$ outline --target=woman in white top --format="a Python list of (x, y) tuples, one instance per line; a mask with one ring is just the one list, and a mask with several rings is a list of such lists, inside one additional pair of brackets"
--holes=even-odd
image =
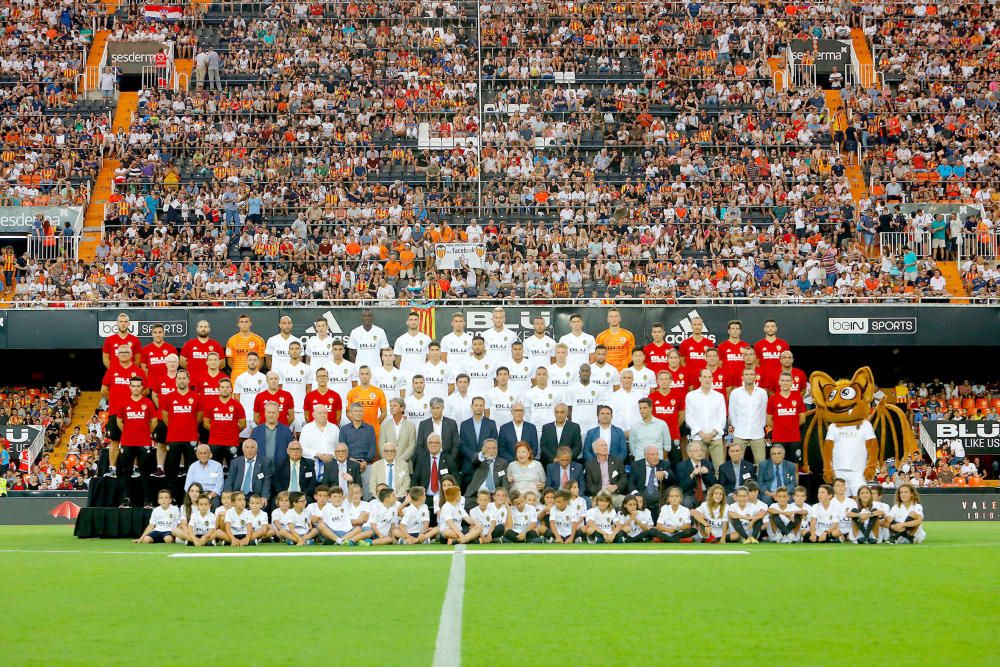
[(508, 481), (508, 488), (512, 490), (516, 489), (521, 493), (533, 492), (537, 493), (544, 489), (545, 477), (544, 470), (540, 462), (533, 460), (532, 450), (527, 442), (519, 441), (515, 449), (515, 460), (509, 464), (506, 472)]
[(894, 504), (891, 508), (888, 516), (890, 535), (889, 542), (901, 542), (920, 543), (925, 540), (926, 535), (922, 526), (924, 514), (918, 493), (911, 484), (905, 483), (896, 489)]
[(725, 499), (725, 491), (723, 485), (715, 484), (708, 491), (704, 502), (696, 509), (692, 511), (692, 518), (696, 523), (701, 539), (707, 543), (719, 542), (723, 539), (726, 525), (729, 521)]

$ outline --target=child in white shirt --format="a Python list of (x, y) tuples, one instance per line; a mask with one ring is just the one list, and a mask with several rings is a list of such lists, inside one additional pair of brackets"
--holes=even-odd
[(410, 488), (406, 498), (398, 510), (399, 523), (398, 527), (399, 535), (399, 542), (405, 544), (429, 544), (432, 539), (436, 538), (439, 532), (438, 527), (430, 527), (430, 517), (429, 510), (426, 504), (426, 493), (424, 488), (420, 486), (415, 486)]
[(883, 491), (881, 486), (874, 484), (871, 488), (873, 499), (873, 506), (883, 513), (883, 517), (880, 521), (877, 536), (879, 543), (889, 541), (888, 517), (890, 506), (882, 500)]
[(396, 535), (395, 529), (398, 518), (397, 513), (399, 504), (396, 499), (394, 491), (386, 486), (380, 485), (377, 494), (377, 499), (373, 499), (369, 505), (369, 527), (372, 533), (372, 537), (363, 539), (360, 543), (370, 545), (383, 545), (395, 543)]
[(252, 539), (251, 543), (255, 545), (264, 540), (270, 540), (274, 538), (274, 533), (269, 521), (267, 514), (263, 509), (264, 501), (262, 497), (256, 494), (252, 494), (249, 499), (250, 517), (249, 531)]
[(181, 512), (179, 508), (173, 506), (170, 492), (162, 489), (158, 494), (158, 506), (153, 510), (148, 524), (140, 537), (133, 542), (146, 544), (159, 543), (172, 543), (177, 539), (184, 540), (187, 534), (180, 528)]
[(691, 513), (688, 508), (682, 505), (683, 493), (679, 487), (672, 486), (667, 489), (666, 495), (667, 503), (662, 505), (656, 523), (655, 529), (660, 532), (660, 537), (666, 542), (674, 543), (681, 542), (691, 542), (698, 531), (692, 525)]
[[(323, 505), (317, 527), (325, 544), (333, 544), (340, 545), (344, 543), (344, 538), (352, 529), (350, 514), (344, 500), (343, 489), (339, 486), (329, 487), (328, 495), (329, 501)], [(319, 492), (321, 487), (317, 487), (317, 501)]]
[(802, 523), (801, 515), (796, 513), (796, 509), (788, 501), (788, 495), (787, 488), (780, 486), (773, 493), (773, 502), (768, 508), (768, 516), (767, 527), (769, 540), (778, 543), (790, 543), (798, 541), (794, 533)]
[[(483, 529), (482, 525), (470, 516), (462, 504), (462, 496), (460, 490), (457, 486), (449, 486), (445, 491), (445, 503), (441, 508), (439, 515), (438, 524), (440, 531), (439, 539), (449, 545), (457, 543), (464, 544), (478, 539)], [(468, 529), (463, 531), (463, 525), (467, 525)]]
[(853, 542), (859, 544), (878, 544), (878, 532), (880, 523), (884, 517), (884, 513), (874, 505), (872, 490), (865, 485), (858, 489), (855, 507), (848, 509), (847, 514), (851, 522), (848, 538)]
[(231, 497), (233, 505), (226, 513), (224, 519), (225, 530), (217, 531), (216, 538), (235, 547), (248, 546), (252, 538), (249, 527), (250, 519), (250, 514), (246, 506), (246, 498), (244, 493), (240, 491), (234, 491)]
[(890, 534), (889, 541), (897, 543), (922, 543), (926, 537), (923, 527), (924, 512), (917, 492), (911, 484), (905, 483), (896, 488), (895, 501), (889, 512), (888, 518)]
[(582, 538), (577, 535), (578, 527), (578, 520), (575, 511), (570, 507), (571, 495), (568, 490), (560, 489), (554, 496), (554, 506), (549, 512), (549, 523), (553, 542), (558, 543), (572, 543)]
[(758, 511), (749, 501), (749, 493), (746, 487), (738, 487), (734, 492), (734, 503), (730, 504), (727, 509), (729, 520), (729, 527), (727, 531), (727, 542), (734, 542), (741, 541), (745, 544), (756, 544), (762, 525), (761, 517), (757, 517)]
[(223, 491), (220, 496), (221, 505), (215, 510), (216, 520), (216, 529), (224, 532), (225, 528), (224, 522), (226, 513), (232, 506), (232, 491)]
[(516, 542), (539, 543), (544, 542), (537, 531), (538, 525), (538, 510), (533, 504), (529, 503), (527, 498), (528, 494), (523, 494), (514, 488), (510, 493), (511, 506), (506, 518), (504, 540), (510, 542)]
[(306, 510), (306, 496), (300, 492), (293, 492), (288, 495), (292, 508), (285, 514), (286, 528), (285, 533), (287, 534), (286, 541), (289, 545), (298, 546), (305, 546), (312, 545), (318, 532), (316, 528), (312, 527), (310, 518)]
[(272, 527), (276, 536), (280, 540), (292, 539), (288, 533), (287, 535), (289, 514), (291, 510), (291, 505), (288, 491), (282, 491), (275, 496), (276, 508), (272, 511), (271, 516)]
[(824, 483), (817, 491), (819, 502), (811, 507), (809, 541), (814, 543), (821, 542), (831, 542), (840, 543), (842, 536), (839, 529), (839, 523), (841, 510), (839, 506), (833, 499), (833, 487)]
[(707, 543), (721, 542), (725, 538), (726, 525), (729, 521), (727, 507), (725, 500), (726, 495), (723, 485), (716, 484), (709, 488), (701, 505), (696, 509), (692, 511), (692, 517), (696, 523), (701, 540)]
[(856, 510), (858, 506), (854, 498), (847, 496), (847, 485), (845, 480), (841, 478), (836, 478), (833, 483), (834, 493), (834, 497), (833, 502), (837, 503), (840, 510), (839, 517), (839, 530), (846, 540), (851, 535), (852, 521), (849, 515), (851, 511)]
[(620, 514), (620, 524), (625, 535), (625, 541), (631, 543), (646, 542), (653, 538), (658, 533), (652, 525), (651, 516), (648, 523), (644, 519), (643, 511), (639, 511), (639, 500), (641, 496), (636, 493), (625, 497), (622, 502)]
[(215, 530), (215, 516), (211, 509), (211, 500), (207, 494), (202, 494), (197, 500), (187, 523), (187, 535), (186, 539), (191, 546), (205, 546), (214, 540)]
[(618, 513), (614, 510), (612, 498), (610, 494), (603, 490), (594, 497), (594, 506), (588, 510), (585, 516), (586, 521), (583, 531), (592, 542), (599, 543), (625, 543), (625, 535), (620, 525)]
[(350, 496), (347, 504), (347, 510), (352, 526), (349, 532), (343, 536), (343, 542), (349, 546), (353, 546), (362, 540), (371, 537), (371, 532), (368, 525), (370, 505), (362, 500), (362, 487), (358, 484), (350, 484), (349, 489)]

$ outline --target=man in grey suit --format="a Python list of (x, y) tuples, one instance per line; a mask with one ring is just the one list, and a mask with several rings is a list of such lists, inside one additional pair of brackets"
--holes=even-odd
[(475, 462), (475, 468), (465, 492), (466, 508), (470, 510), (476, 505), (478, 492), (482, 489), (492, 492), (499, 488), (508, 489), (506, 470), (509, 461), (498, 457), (498, 444), (496, 439), (491, 438), (485, 440)]
[(758, 468), (758, 484), (760, 488), (760, 498), (762, 502), (769, 504), (773, 501), (772, 497), (777, 488), (784, 487), (788, 490), (789, 497), (793, 496), (794, 490), (798, 483), (798, 472), (795, 464), (785, 460), (785, 450), (782, 444), (773, 444), (770, 453), (770, 461), (759, 463)]
[(258, 454), (258, 445), (253, 439), (246, 439), (242, 446), (243, 455), (234, 459), (231, 463), (223, 487), (224, 491), (243, 491), (246, 495), (252, 494), (263, 497), (265, 507), (271, 495), (272, 477), (272, 466), (270, 461)]
[(416, 427), (413, 422), (407, 419), (405, 415), (405, 401), (401, 398), (393, 398), (389, 405), (389, 415), (381, 424), (378, 442), (380, 452), (386, 443), (391, 442), (395, 443), (397, 448), (397, 459), (406, 463), (410, 464), (416, 449)]

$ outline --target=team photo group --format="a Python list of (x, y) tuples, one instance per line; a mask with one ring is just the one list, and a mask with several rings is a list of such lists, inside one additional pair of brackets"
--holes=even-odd
[(802, 426), (814, 403), (857, 402), (873, 382), (859, 373), (852, 382), (826, 384), (795, 367), (792, 351), (770, 319), (757, 343), (744, 342), (742, 323), (730, 320), (725, 341), (708, 337), (700, 317), (691, 319), (691, 333), (674, 348), (663, 325), (653, 323), (645, 345), (621, 325), (621, 312), (608, 309), (606, 329), (592, 336), (579, 314), (569, 317), (570, 332), (554, 340), (541, 316), (523, 341), (507, 324), (504, 309), (496, 308), (489, 329), (472, 333), (462, 312), (453, 314), (450, 333), (435, 341), (423, 331), (421, 315), (410, 312), (404, 333), (391, 342), (368, 309), (350, 335), (332, 335), (324, 318), (312, 323), (313, 336), (294, 336), (292, 318), (282, 316), (278, 332), (264, 340), (245, 314), (223, 345), (203, 320), (180, 350), (165, 341), (163, 326), (154, 326), (146, 345), (130, 332), (130, 319), (123, 313), (104, 345), (108, 453), (105, 475), (137, 488), (152, 517), (138, 541), (243, 546), (263, 543), (361, 545), (440, 543), (804, 542), (913, 543), (925, 539), (919, 492), (903, 483), (883, 499), (881, 486), (870, 485), (875, 434), (864, 402), (859, 418), (824, 427), (824, 482), (811, 498), (799, 479), (804, 453)]

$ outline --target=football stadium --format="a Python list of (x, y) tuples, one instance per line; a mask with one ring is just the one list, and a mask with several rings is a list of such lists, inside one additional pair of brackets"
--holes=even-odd
[(0, 363), (0, 564), (7, 575), (7, 665), (185, 664), (200, 658), (231, 664), (553, 665), (724, 664), (991, 664), (1000, 604), (988, 572), (1000, 559), (1000, 53), (1000, 10), (994, 0), (769, 1), (384, 0), (0, 0)]

